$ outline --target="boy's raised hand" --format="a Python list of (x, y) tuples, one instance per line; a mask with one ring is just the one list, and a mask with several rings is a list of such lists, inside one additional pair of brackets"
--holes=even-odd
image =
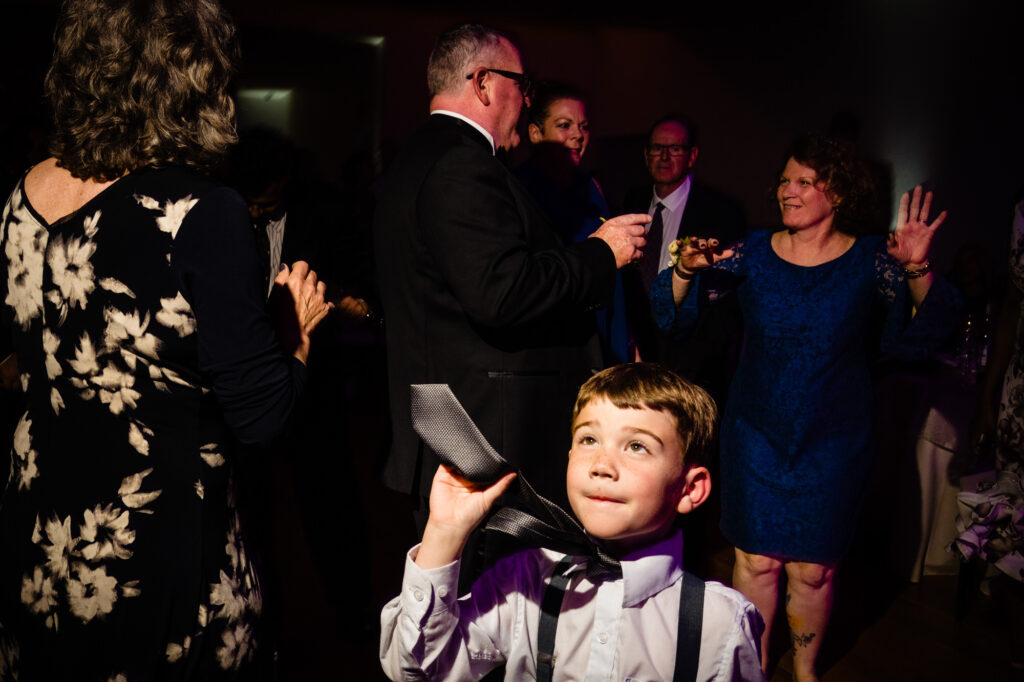
[(509, 472), (489, 486), (476, 484), (458, 475), (454, 470), (441, 463), (434, 476), (429, 500), (430, 512), (421, 543), (415, 562), (420, 568), (429, 569), (447, 565), (459, 557), (470, 533), (484, 518), (497, 499), (507, 488), (516, 476), (516, 472)]

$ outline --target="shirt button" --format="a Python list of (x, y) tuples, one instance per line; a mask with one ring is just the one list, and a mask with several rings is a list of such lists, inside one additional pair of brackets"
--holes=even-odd
[(446, 586), (442, 586), (438, 588), (438, 593), (439, 597), (443, 599), (447, 597), (448, 593), (448, 590)]
[(417, 588), (413, 592), (413, 596), (416, 601), (421, 601), (424, 599), (424, 595), (423, 591)]
[(598, 637), (598, 639), (599, 643), (603, 645), (608, 643), (608, 635), (605, 633), (600, 633)]

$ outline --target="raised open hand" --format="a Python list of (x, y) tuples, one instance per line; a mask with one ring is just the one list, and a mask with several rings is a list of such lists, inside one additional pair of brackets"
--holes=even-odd
[(669, 250), (679, 257), (676, 264), (676, 271), (682, 275), (694, 274), (699, 270), (710, 266), (717, 262), (733, 256), (735, 251), (731, 249), (718, 250), (719, 240), (713, 238), (709, 239), (692, 236), (677, 240)]
[(497, 499), (508, 487), (517, 474), (509, 472), (491, 484), (476, 484), (461, 476), (453, 469), (441, 463), (434, 476), (429, 499), (429, 515), (416, 561), (421, 568), (428, 569), (445, 565), (458, 558), (472, 530), (482, 521)]
[(912, 198), (907, 192), (901, 196), (896, 229), (888, 236), (887, 251), (895, 260), (905, 267), (923, 266), (927, 260), (931, 242), (936, 230), (944, 222), (948, 211), (943, 211), (931, 224), (927, 223), (932, 201), (932, 192), (925, 193), (922, 203), (922, 186), (914, 187)]
[(494, 503), (516, 476), (516, 472), (509, 472), (495, 482), (488, 485), (474, 483), (461, 476), (458, 471), (442, 464), (435, 474), (432, 484), (429, 501), (430, 513), (429, 523), (451, 528), (468, 535), (485, 517)]

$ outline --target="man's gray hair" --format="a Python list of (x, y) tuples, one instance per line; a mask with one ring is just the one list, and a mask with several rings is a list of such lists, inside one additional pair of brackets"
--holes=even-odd
[(509, 37), (495, 29), (477, 24), (464, 23), (447, 30), (440, 34), (430, 55), (427, 72), (428, 86), (431, 96), (456, 89), (466, 80), (466, 76), (474, 67), (473, 62), (480, 58), (482, 54), (498, 48), (502, 39), (514, 43)]

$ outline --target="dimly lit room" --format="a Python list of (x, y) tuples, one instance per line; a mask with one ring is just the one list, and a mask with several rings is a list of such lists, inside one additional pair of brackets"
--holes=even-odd
[[(6, 0), (0, 39), (0, 158), (8, 201), (0, 228), (4, 259), (0, 410), (11, 475), (0, 488), (0, 680), (178, 680), (594, 679), (941, 680), (1024, 680), (1024, 125), (1020, 3), (957, 0), (768, 5), (657, 2), (642, 6), (312, 0), (98, 0)], [(635, 575), (665, 543), (672, 586), (637, 597)], [(702, 589), (691, 662), (685, 662), (684, 606), (694, 577)], [(656, 468), (672, 444), (682, 448), (682, 470)]]

